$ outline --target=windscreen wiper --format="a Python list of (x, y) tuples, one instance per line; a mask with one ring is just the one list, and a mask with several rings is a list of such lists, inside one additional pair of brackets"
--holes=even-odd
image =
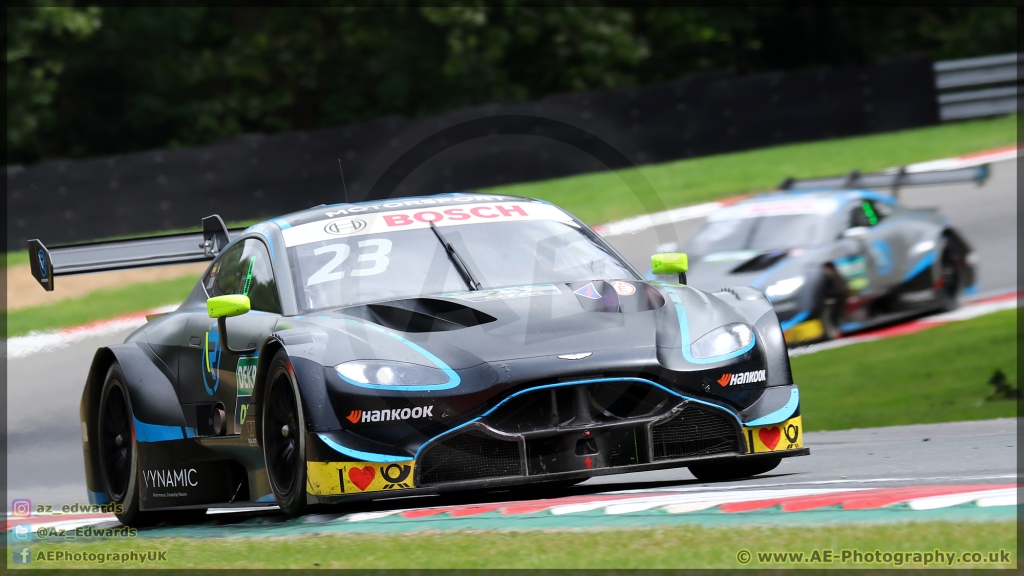
[(449, 258), (455, 266), (471, 291), (478, 290), (480, 285), (473, 277), (468, 267), (451, 244), (445, 238), (433, 221), (429, 221), (429, 226), (444, 247)]

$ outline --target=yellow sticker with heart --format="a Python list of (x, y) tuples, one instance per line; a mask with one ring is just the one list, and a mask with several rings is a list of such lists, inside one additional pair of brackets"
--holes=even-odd
[(744, 428), (744, 434), (747, 444), (747, 453), (766, 453), (803, 448), (801, 416), (797, 416), (784, 422), (767, 426)]
[(312, 495), (336, 495), (395, 490), (413, 488), (414, 460), (403, 462), (387, 463), (353, 462), (307, 462), (307, 492)]

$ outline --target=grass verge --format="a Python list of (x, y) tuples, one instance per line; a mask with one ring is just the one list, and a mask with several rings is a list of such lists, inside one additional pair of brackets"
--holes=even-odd
[(808, 431), (830, 430), (1013, 417), (1017, 416), (1017, 401), (1005, 399), (985, 399), (995, 390), (988, 382), (996, 370), (1002, 370), (1010, 387), (1018, 384), (1016, 343), (1018, 338), (1017, 310), (1007, 310), (964, 321), (955, 322), (905, 336), (864, 343), (793, 358), (791, 362), (795, 381), (800, 385), (803, 422)]
[[(718, 527), (677, 526), (652, 529), (596, 531), (464, 532), (405, 535), (325, 535), (309, 538), (253, 539), (139, 539), (129, 542), (101, 542), (33, 545), (32, 555), (49, 551), (84, 552), (166, 551), (167, 562), (146, 565), (156, 568), (308, 568), (415, 568), (419, 569), (494, 568), (558, 569), (563, 568), (851, 568), (923, 567), (925, 552), (981, 552), (981, 562), (930, 563), (929, 567), (1016, 567), (1016, 527), (1014, 523), (971, 523), (933, 522), (883, 525), (863, 525), (852, 531), (849, 525), (826, 525), (809, 527)], [(873, 563), (834, 560), (830, 563), (810, 562), (815, 551), (832, 550), (838, 556), (843, 549), (862, 552), (912, 553), (908, 560)], [(32, 561), (31, 567), (56, 569), (91, 566), (87, 563)], [(771, 552), (803, 553), (805, 560), (758, 557)], [(1001, 552), (1009, 552), (1009, 564), (987, 563), (991, 552), (996, 560)], [(737, 559), (742, 549), (752, 553), (749, 563), (741, 564)], [(914, 552), (922, 553), (915, 562)], [(103, 564), (106, 569), (119, 565)]]
[(185, 276), (180, 278), (156, 282), (128, 285), (121, 288), (94, 291), (83, 296), (43, 306), (24, 308), (7, 312), (7, 338), (35, 331), (74, 326), (182, 302), (199, 279), (195, 276)]
[(485, 192), (541, 198), (562, 206), (587, 223), (593, 224), (745, 193), (773, 189), (786, 177), (813, 177), (839, 175), (854, 169), (869, 172), (906, 164), (937, 159), (1013, 145), (1017, 142), (1017, 115), (943, 125), (888, 133), (784, 145), (742, 152), (717, 155), (644, 166), (639, 169), (656, 193), (643, 203), (630, 188), (627, 181), (639, 188), (643, 183), (633, 171), (603, 172), (544, 181), (491, 188)]

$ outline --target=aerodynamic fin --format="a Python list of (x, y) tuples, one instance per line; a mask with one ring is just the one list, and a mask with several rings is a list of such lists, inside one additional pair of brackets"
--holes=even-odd
[(62, 246), (48, 249), (39, 239), (28, 240), (29, 259), (32, 275), (48, 292), (54, 290), (54, 276), (118, 270), (154, 266), (199, 262), (211, 260), (232, 240), (240, 235), (243, 229), (228, 230), (223, 221), (217, 214), (203, 218), (201, 232)]

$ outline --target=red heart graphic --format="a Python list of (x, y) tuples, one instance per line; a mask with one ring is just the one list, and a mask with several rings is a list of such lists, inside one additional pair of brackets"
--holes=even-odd
[(778, 427), (773, 427), (771, 428), (763, 428), (759, 430), (758, 434), (761, 441), (768, 449), (773, 451), (778, 444), (781, 438), (781, 429)]
[(371, 466), (367, 466), (363, 468), (350, 468), (348, 472), (348, 476), (351, 482), (362, 491), (366, 490), (375, 478), (375, 469)]

